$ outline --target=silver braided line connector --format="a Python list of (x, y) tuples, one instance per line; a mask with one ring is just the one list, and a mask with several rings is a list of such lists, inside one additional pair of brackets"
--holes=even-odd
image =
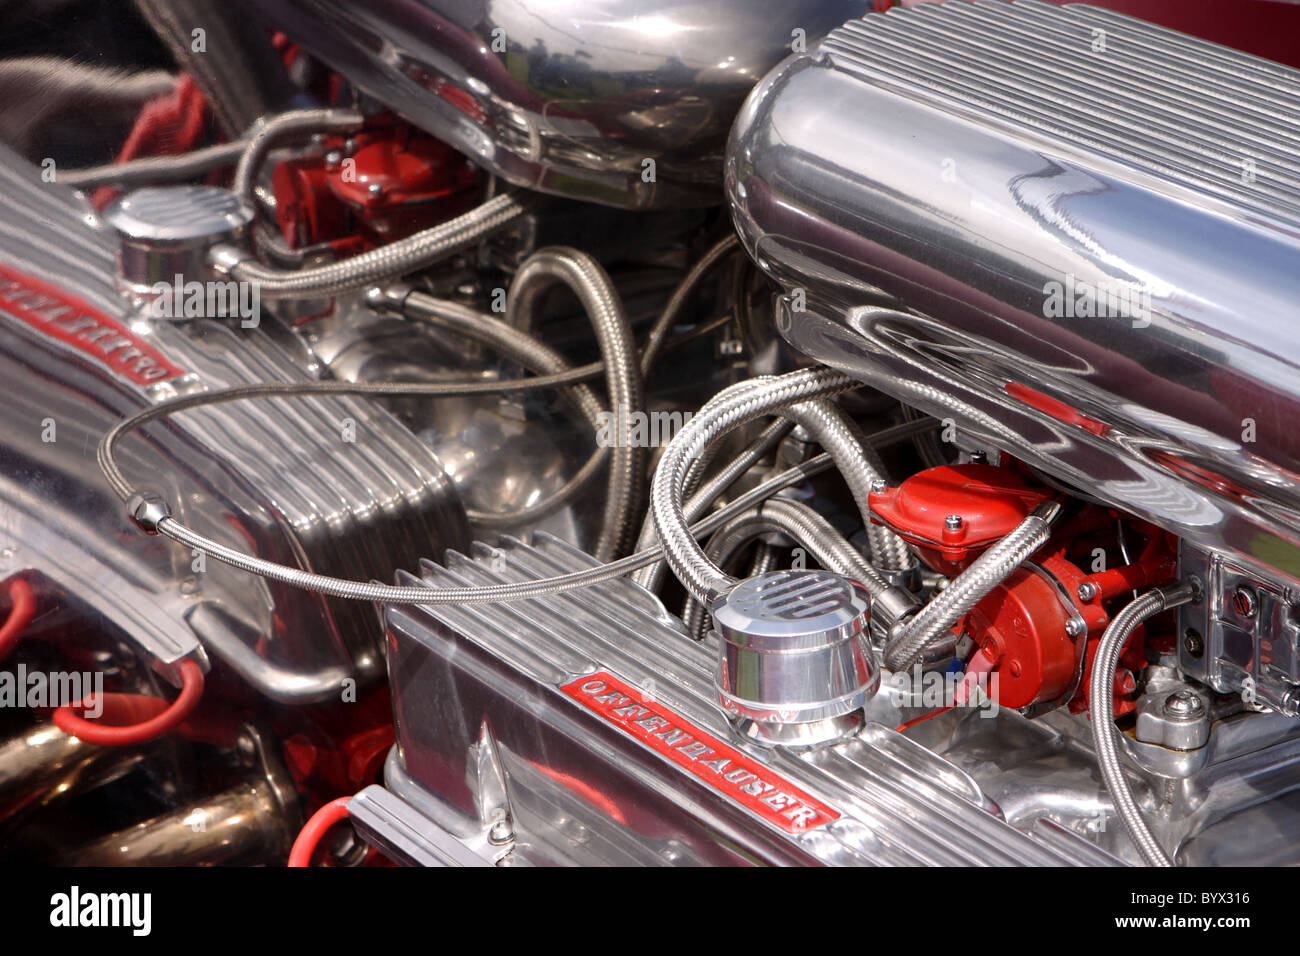
[(1049, 502), (1038, 507), (1013, 530), (984, 553), (915, 615), (897, 625), (885, 651), (885, 666), (894, 672), (907, 671), (918, 661), (928, 646), (938, 640), (999, 583), (1045, 543), (1050, 536), (1052, 523), (1061, 510), (1059, 505)]

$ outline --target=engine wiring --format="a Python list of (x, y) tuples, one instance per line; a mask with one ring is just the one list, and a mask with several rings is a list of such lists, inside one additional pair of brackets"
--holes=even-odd
[(312, 859), (321, 842), (331, 828), (349, 818), (350, 814), (347, 807), (350, 797), (339, 797), (325, 804), (316, 811), (303, 827), (292, 845), (287, 864), (289, 868), (299, 868), (310, 867)]
[[(76, 703), (59, 707), (54, 711), (52, 720), (59, 729), (88, 743), (109, 747), (137, 746), (153, 741), (174, 731), (189, 717), (201, 700), (205, 683), (203, 671), (197, 662), (189, 659), (180, 662), (181, 690), (176, 699), (164, 706), (160, 698), (134, 694), (104, 694), (100, 696), (89, 696)], [(104, 716), (135, 718), (149, 715), (135, 723), (121, 725), (87, 719), (77, 712), (91, 709), (96, 705), (102, 705)]]
[(0, 629), (0, 660), (4, 659), (16, 646), (25, 630), (35, 615), (36, 601), (33, 590), (28, 582), (22, 577), (14, 577), (8, 582), (7, 590), (12, 604), (8, 615)]

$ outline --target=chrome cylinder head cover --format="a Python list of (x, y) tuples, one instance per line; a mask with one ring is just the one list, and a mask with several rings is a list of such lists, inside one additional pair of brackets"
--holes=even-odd
[(207, 250), (219, 243), (240, 243), (255, 215), (252, 205), (245, 199), (226, 189), (202, 184), (140, 188), (116, 200), (104, 213), (105, 220), (116, 232), (120, 240), (117, 262), (120, 279), (129, 290), (138, 294), (148, 294), (160, 283), (171, 284), (179, 275), (189, 280), (204, 279), (211, 271), (207, 263)]
[(781, 570), (748, 578), (716, 600), (711, 612), (720, 641), (720, 660), (716, 678), (720, 703), (740, 734), (764, 743), (799, 746), (818, 744), (844, 736), (862, 726), (862, 709), (880, 685), (879, 665), (868, 637), (869, 595), (840, 575), (818, 570)]

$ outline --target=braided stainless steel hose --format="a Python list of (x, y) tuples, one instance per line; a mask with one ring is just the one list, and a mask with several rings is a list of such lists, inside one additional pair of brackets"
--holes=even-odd
[(267, 298), (322, 298), (386, 281), (423, 268), (487, 237), (525, 213), (529, 207), (529, 200), (508, 193), (495, 197), (470, 211), (439, 225), (342, 261), (293, 271), (282, 270), (257, 262), (244, 250), (224, 244), (213, 247), (209, 255), (213, 267), (239, 281), (255, 283), (260, 296)]
[(202, 148), (178, 155), (150, 156), (123, 162), (58, 172), (58, 182), (83, 190), (102, 185), (113, 185), (126, 188), (184, 182), (220, 167), (236, 162), (247, 147), (247, 139)]
[[(879, 573), (823, 516), (806, 504), (788, 498), (774, 497), (764, 502), (758, 509), (732, 520), (711, 538), (705, 549), (707, 555), (721, 568), (727, 568), (737, 552), (756, 538), (774, 533), (787, 535), (825, 569), (855, 580), (874, 593), (889, 586)], [(703, 627), (707, 609), (691, 595), (684, 606), (682, 616), (689, 634), (698, 640), (704, 638)]]
[(365, 118), (355, 110), (324, 108), (293, 110), (275, 116), (259, 118), (245, 134), (246, 145), (240, 156), (236, 169), (232, 188), (235, 193), (247, 199), (256, 206), (255, 188), (257, 178), (267, 155), (276, 145), (287, 140), (326, 131), (334, 131), (360, 128)]
[(885, 651), (885, 665), (894, 672), (909, 670), (930, 645), (942, 638), (966, 613), (1049, 539), (1052, 523), (1060, 512), (1059, 504), (1048, 502), (1039, 506), (1014, 529), (977, 559), (942, 591), (913, 616), (897, 625)]
[[(500, 603), (523, 600), (593, 585), (631, 572), (659, 559), (661, 548), (655, 547), (607, 564), (562, 575), (513, 584), (455, 588), (401, 587), (354, 581), (322, 575), (267, 561), (225, 546), (190, 529), (171, 517), (160, 497), (138, 493), (120, 477), (107, 436), (100, 446), (101, 466), (117, 488), (106, 462), (122, 481), (134, 521), (147, 532), (162, 534), (234, 567), (287, 584), (341, 598), (400, 604), (445, 604)], [(778, 491), (804, 481), (832, 466), (830, 455), (823, 454), (768, 479), (691, 528), (689, 533), (703, 536)], [(240, 396), (221, 396), (224, 401), (253, 396), (246, 393)], [(192, 400), (186, 408), (204, 404)], [(190, 399), (211, 398), (200, 394)]]
[(117, 447), (128, 434), (151, 421), (193, 408), (257, 398), (280, 397), (284, 398), (323, 395), (350, 395), (383, 396), (420, 395), (430, 397), (459, 397), (473, 395), (494, 395), (547, 387), (567, 386), (583, 380), (588, 374), (581, 368), (560, 374), (502, 381), (476, 380), (465, 382), (409, 383), (392, 382), (356, 383), (343, 381), (283, 382), (249, 384), (176, 397), (145, 408), (114, 425), (100, 441), (97, 451), (97, 461), (111, 488), (125, 502), (137, 494), (137, 489), (126, 479), (117, 461)]
[(509, 286), (505, 322), (525, 331), (533, 325), (542, 294), (555, 284), (565, 284), (575, 293), (594, 329), (605, 368), (612, 421), (612, 440), (610, 474), (601, 527), (593, 555), (605, 562), (631, 546), (636, 512), (641, 505), (649, 449), (622, 434), (622, 424), (644, 410), (644, 391), (635, 338), (621, 300), (608, 275), (593, 256), (569, 247), (550, 247), (536, 251), (523, 262)]
[(823, 367), (797, 371), (757, 382), (745, 382), (724, 390), (707, 403), (682, 428), (663, 452), (652, 482), (650, 501), (650, 512), (668, 564), (688, 592), (706, 604), (735, 584), (737, 580), (723, 572), (711, 561), (688, 531), (682, 503), (682, 487), (689, 464), (713, 440), (745, 422), (813, 398), (822, 397), (857, 387), (858, 383), (848, 376)]
[(1118, 732), (1114, 724), (1113, 686), (1118, 659), (1126, 643), (1139, 624), (1158, 613), (1197, 600), (1198, 588), (1193, 581), (1183, 581), (1176, 584), (1146, 592), (1129, 604), (1113, 618), (1101, 637), (1093, 662), (1089, 690), (1092, 734), (1099, 768), (1118, 814), (1148, 866), (1171, 867), (1173, 862), (1147, 827), (1123, 773), (1117, 749)]
[[(690, 495), (683, 508), (686, 521), (692, 522), (702, 515), (723, 492), (778, 445), (793, 428), (795, 423), (784, 419), (779, 419), (767, 426), (743, 451), (730, 461), (698, 492), (691, 491), (691, 474), (698, 474), (696, 466), (707, 457), (707, 451), (693, 462), (684, 482), (684, 494)], [(656, 593), (668, 568), (660, 562), (638, 572), (634, 577), (636, 583)], [(636, 547), (638, 551), (653, 546), (657, 540), (652, 516), (647, 513)]]
[(832, 455), (855, 501), (867, 533), (872, 564), (887, 570), (902, 570), (917, 563), (906, 543), (889, 529), (872, 522), (870, 515), (869, 496), (873, 482), (884, 477), (883, 466), (878, 455), (865, 440), (861, 428), (839, 407), (828, 400), (801, 403), (783, 410), (782, 415), (801, 425), (814, 441)]

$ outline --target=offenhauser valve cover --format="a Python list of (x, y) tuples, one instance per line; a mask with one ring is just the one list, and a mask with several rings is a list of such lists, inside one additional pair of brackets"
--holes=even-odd
[[(622, 578), (581, 591), (501, 605), (393, 607), (387, 611), (389, 666), (399, 738), (380, 788), (370, 788), (352, 802), (353, 819), (370, 840), (404, 862), (465, 862), (464, 854), (525, 864), (1031, 864), (1108, 863), (1114, 859), (1051, 821), (1038, 820), (1028, 832), (1010, 826), (968, 775), (892, 729), (872, 723), (841, 744), (803, 751), (766, 748), (736, 734), (722, 714), (712, 676), (717, 654), (710, 641), (697, 644), (651, 594)], [(595, 560), (556, 538), (540, 534), (532, 545), (506, 538), (498, 549), (476, 544), (472, 558), (450, 552), (446, 568), (425, 562), (421, 577), (402, 575), (402, 581), (438, 587), (519, 581), (593, 567)]]
[[(38, 169), (0, 146), (0, 244), (0, 375), (8, 407), (0, 422), (0, 574), (34, 574), (37, 585), (85, 601), (98, 624), (119, 628), (169, 677), (184, 658), (206, 659), (205, 649), (271, 699), (295, 703), (336, 696), (344, 679), (372, 679), (382, 674), (377, 617), (364, 603), (331, 600), (245, 575), (159, 538), (143, 539), (100, 472), (95, 453), (100, 439), (120, 418), (167, 397), (253, 381), (307, 381), (320, 369), (297, 341), (271, 317), (253, 316), (254, 329), (230, 319), (156, 320), (123, 297), (115, 276), (116, 237), (83, 200), (62, 185), (42, 183)], [(187, 412), (123, 443), (124, 464), (130, 476), (164, 495), (179, 515), (228, 545), (329, 573), (363, 577), (388, 572), (395, 555), (415, 556), (469, 537), (464, 510), (437, 458), (409, 431), (375, 403), (333, 397), (315, 401), (244, 402)], [(343, 428), (353, 430), (353, 441), (342, 444)]]

